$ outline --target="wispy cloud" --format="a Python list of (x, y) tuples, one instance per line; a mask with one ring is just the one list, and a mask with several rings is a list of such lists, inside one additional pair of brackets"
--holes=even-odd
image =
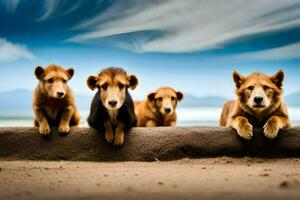
[(43, 0), (43, 11), (44, 9), (43, 15), (42, 15), (36, 20), (39, 21), (43, 21), (49, 19), (51, 19), (63, 16), (67, 14), (69, 14), (78, 9), (82, 3), (83, 2), (79, 0), (75, 1), (77, 2), (73, 1), (74, 2), (72, 6), (67, 7), (65, 6), (68, 6), (68, 1), (64, 0)]
[(2, 3), (8, 12), (14, 13), (20, 1), (21, 0), (0, 0), (0, 3)]
[(246, 53), (240, 54), (232, 57), (230, 58), (245, 59), (250, 59), (269, 60), (273, 60), (292, 59), (299, 59), (300, 57), (300, 42), (298, 42), (293, 44), (292, 44), (276, 48), (265, 50), (248, 53)]
[(24, 58), (27, 59), (33, 59), (34, 57), (34, 55), (27, 49), (25, 45), (13, 43), (3, 38), (0, 38), (0, 62), (14, 61), (17, 60)]
[(138, 39), (138, 43), (130, 42), (132, 50), (144, 52), (190, 52), (221, 47), (226, 42), (248, 35), (285, 29), (293, 27), (300, 26), (300, 2), (293, 0), (256, 0), (252, 1), (238, 0), (223, 1), (223, 0), (208, 1), (190, 0), (185, 1), (179, 0), (173, 0), (157, 1), (149, 3), (151, 1), (134, 1), (124, 1), (131, 5), (125, 6), (119, 2), (98, 15), (74, 27), (82, 32), (66, 40), (69, 42), (77, 42), (82, 43), (94, 41), (105, 37), (116, 36), (144, 31), (158, 31), (162, 33), (159, 37), (156, 37), (149, 40)]
[(7, 12), (14, 13), (19, 4), (38, 4), (42, 13), (37, 19), (37, 21), (42, 21), (46, 20), (60, 17), (65, 15), (70, 14), (80, 8), (80, 6), (84, 5), (84, 0), (40, 0), (35, 2), (31, 0), (22, 0), (24, 1), (18, 0), (0, 0), (0, 5), (2, 4), (6, 10)]

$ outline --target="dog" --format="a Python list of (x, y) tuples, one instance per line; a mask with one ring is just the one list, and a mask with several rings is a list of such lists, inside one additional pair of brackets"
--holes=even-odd
[(116, 147), (123, 145), (125, 133), (128, 133), (129, 130), (136, 125), (137, 120), (134, 111), (134, 104), (131, 96), (128, 91), (128, 89), (134, 90), (138, 84), (138, 78), (134, 75), (129, 75), (124, 69), (116, 67), (111, 67), (104, 69), (96, 76), (89, 76), (87, 80), (87, 86), (92, 90), (98, 89), (91, 103), (90, 113), (88, 119), (88, 124), (92, 127), (104, 133), (106, 141), (112, 144)]
[(262, 73), (255, 73), (245, 77), (237, 72), (233, 72), (233, 77), (236, 87), (237, 100), (228, 102), (224, 105), (220, 120), (220, 125), (222, 126), (234, 128), (237, 132), (239, 136), (247, 140), (251, 139), (253, 135), (253, 127), (263, 128), (264, 137), (271, 139), (276, 138), (280, 129), (287, 128), (291, 126), (290, 124), (286, 105), (282, 102), (282, 88), (284, 77), (284, 72), (280, 70), (275, 74), (270, 76)]
[(144, 101), (140, 102), (135, 102), (135, 111), (138, 121), (136, 126), (143, 127), (169, 126), (176, 126), (177, 117), (176, 113), (176, 109), (177, 103), (183, 99), (183, 93), (175, 90), (170, 87), (161, 87), (154, 92), (150, 93)]
[(48, 67), (44, 68), (40, 66), (36, 67), (34, 72), (36, 77), (39, 81), (38, 85), (35, 90), (33, 96), (33, 109), (35, 116), (34, 125), (39, 128), (39, 133), (43, 136), (48, 136), (51, 131), (50, 126), (58, 126), (58, 132), (64, 135), (70, 131), (70, 126), (77, 126), (80, 120), (80, 116), (75, 105), (74, 101), (74, 97), (72, 92), (67, 83), (74, 75), (74, 69), (70, 68), (69, 69), (65, 69), (57, 65), (49, 65)]

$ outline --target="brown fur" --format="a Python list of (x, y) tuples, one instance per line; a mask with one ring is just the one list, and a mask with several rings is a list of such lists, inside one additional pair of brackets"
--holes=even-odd
[(45, 68), (38, 66), (35, 70), (35, 75), (39, 81), (38, 85), (35, 90), (33, 96), (33, 108), (35, 115), (34, 126), (39, 127), (39, 131), (41, 135), (45, 136), (49, 135), (51, 131), (50, 126), (58, 126), (59, 133), (64, 134), (68, 133), (70, 130), (70, 126), (77, 126), (80, 120), (80, 117), (74, 102), (74, 98), (71, 89), (67, 86), (67, 81), (71, 79), (75, 70), (71, 69), (72, 68), (66, 70), (60, 66), (54, 65), (50, 65)]
[[(233, 73), (233, 77), (236, 87), (237, 100), (228, 102), (224, 105), (220, 120), (220, 126), (230, 127), (236, 129), (238, 134), (243, 138), (249, 140), (253, 137), (253, 127), (259, 127), (264, 129), (264, 134), (267, 138), (272, 139), (276, 137), (280, 129), (290, 127), (286, 105), (282, 101), (282, 85), (284, 77), (284, 73), (280, 71), (274, 75), (270, 76), (260, 73), (254, 73), (247, 77), (244, 77), (236, 72)], [(263, 97), (260, 103), (256, 103), (255, 98)]]
[(134, 114), (134, 107), (132, 99), (128, 91), (128, 88), (135, 89), (138, 83), (138, 79), (133, 75), (129, 75), (121, 68), (114, 67), (110, 67), (103, 70), (96, 76), (90, 76), (87, 81), (89, 88), (93, 90), (99, 88), (93, 100), (91, 107), (91, 111), (88, 120), (90, 126), (99, 130), (105, 133), (105, 140), (117, 147), (122, 145), (124, 143), (124, 139), (125, 133), (129, 131), (131, 127), (136, 126), (136, 117)]
[[(135, 104), (135, 111), (138, 121), (137, 126), (142, 127), (168, 126), (176, 126), (177, 117), (175, 111), (178, 101), (182, 100), (183, 96), (182, 92), (178, 92), (173, 89), (169, 87), (161, 87), (155, 92), (149, 94), (146, 100), (140, 102), (136, 101)], [(163, 110), (167, 107), (171, 109), (171, 113), (167, 113)], [(166, 102), (164, 106), (164, 102)]]
[[(127, 90), (125, 89), (128, 87), (134, 90), (138, 82), (137, 78), (133, 75), (127, 75), (127, 74), (123, 69), (114, 67), (110, 67), (112, 68), (107, 68), (101, 71), (98, 75), (99, 76), (90, 76), (87, 81), (88, 86), (93, 90), (96, 87), (100, 87), (101, 91), (100, 95), (103, 105), (109, 109), (110, 107), (108, 101), (114, 99), (112, 100), (116, 100), (117, 103), (115, 108), (114, 111), (117, 111), (123, 104), (125, 100)], [(111, 115), (114, 112), (110, 112)]]

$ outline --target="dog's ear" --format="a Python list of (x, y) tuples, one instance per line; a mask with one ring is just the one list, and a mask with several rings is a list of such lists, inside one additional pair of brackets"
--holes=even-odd
[(73, 76), (74, 74), (74, 69), (72, 68), (70, 68), (66, 70), (66, 72), (70, 80)]
[(130, 75), (128, 76), (129, 84), (129, 88), (133, 90), (135, 89), (138, 84), (138, 80), (136, 76), (134, 75)]
[(278, 71), (278, 72), (271, 77), (272, 82), (278, 87), (281, 88), (283, 83), (284, 77), (284, 72), (281, 70)]
[(177, 100), (180, 101), (183, 99), (183, 93), (178, 91), (176, 92)]
[(40, 80), (44, 77), (45, 73), (44, 67), (43, 69), (41, 66), (37, 66), (35, 69), (35, 72), (34, 72), (37, 79)]
[(236, 71), (234, 71), (233, 74), (233, 80), (235, 83), (237, 88), (241, 88), (240, 87), (244, 82), (245, 78), (240, 74)]
[(97, 77), (95, 76), (89, 76), (87, 80), (87, 84), (90, 89), (93, 90), (97, 87)]
[(155, 92), (151, 92), (153, 93), (148, 94), (147, 99), (148, 97), (148, 100), (152, 102), (155, 98), (156, 93)]

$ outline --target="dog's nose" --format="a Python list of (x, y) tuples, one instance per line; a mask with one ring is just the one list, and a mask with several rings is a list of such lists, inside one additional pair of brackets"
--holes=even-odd
[(62, 97), (64, 96), (64, 92), (57, 92), (57, 96), (61, 98)]
[(171, 109), (170, 108), (166, 108), (164, 109), (166, 113), (170, 113), (171, 111)]
[(115, 107), (117, 103), (117, 101), (109, 101), (108, 103), (111, 107)]
[(259, 96), (255, 96), (257, 97), (254, 97), (254, 101), (256, 104), (260, 104), (263, 100), (263, 97)]

